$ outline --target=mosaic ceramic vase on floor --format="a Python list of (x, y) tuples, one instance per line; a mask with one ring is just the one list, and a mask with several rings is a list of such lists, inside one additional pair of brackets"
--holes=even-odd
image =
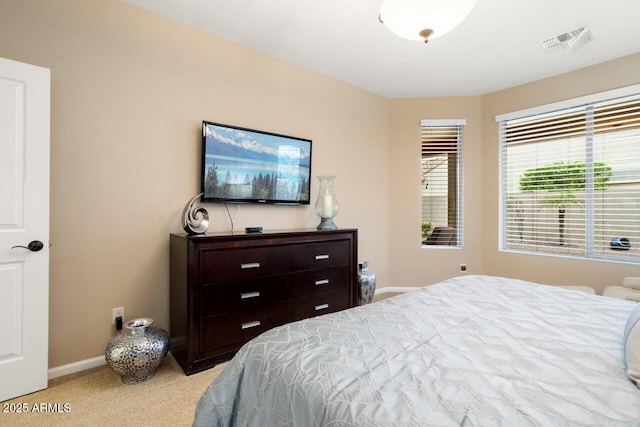
[(126, 322), (123, 332), (114, 337), (108, 344), (105, 350), (105, 358), (108, 366), (121, 376), (122, 383), (133, 384), (143, 382), (151, 378), (155, 373), (156, 369), (166, 355), (169, 349), (169, 338), (166, 331), (151, 326), (153, 319), (149, 318), (141, 318)]
[(375, 273), (368, 269), (368, 262), (358, 262), (358, 274), (359, 296), (358, 305), (362, 305), (367, 304), (372, 302), (375, 293), (376, 285), (376, 278)]

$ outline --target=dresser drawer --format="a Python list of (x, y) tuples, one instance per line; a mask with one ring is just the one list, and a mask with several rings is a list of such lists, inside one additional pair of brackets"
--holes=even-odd
[(309, 270), (291, 274), (290, 298), (295, 298), (314, 294), (324, 292), (334, 291), (339, 289), (348, 294), (349, 280), (349, 265), (342, 266), (325, 269)]
[(257, 278), (241, 281), (204, 285), (202, 288), (201, 311), (203, 316), (211, 316), (228, 312), (248, 310), (252, 311), (260, 307), (287, 299), (290, 292), (290, 278), (286, 275), (278, 275), (261, 278)]
[(349, 264), (350, 244), (348, 241), (334, 241), (330, 242), (316, 243), (292, 246), (288, 254), (291, 271), (325, 268)]
[(276, 230), (259, 233), (213, 233), (205, 235), (188, 235), (177, 233), (170, 236), (171, 275), (170, 290), (170, 326), (172, 354), (188, 376), (230, 359), (244, 343), (270, 329), (283, 324), (348, 308), (357, 302), (357, 258), (358, 237), (356, 229), (313, 230)]
[(286, 323), (288, 314), (286, 303), (280, 303), (257, 310), (254, 312), (237, 312), (204, 318), (202, 322), (202, 332), (200, 348), (201, 352), (211, 351), (223, 346), (231, 346), (236, 344), (243, 343), (272, 328)]
[(305, 318), (317, 316), (345, 309), (349, 307), (349, 297), (347, 293), (343, 291), (335, 291), (331, 292), (321, 293), (291, 301), (291, 313), (292, 321), (304, 319)]
[(200, 250), (200, 261), (201, 283), (205, 284), (244, 279), (276, 274), (289, 271), (288, 257), (282, 246), (272, 246), (272, 247), (212, 250)]

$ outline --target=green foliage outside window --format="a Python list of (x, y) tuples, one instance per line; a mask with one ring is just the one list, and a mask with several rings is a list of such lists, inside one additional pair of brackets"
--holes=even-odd
[[(544, 166), (527, 169), (520, 179), (520, 191), (527, 191), (546, 190), (551, 193), (541, 201), (546, 204), (557, 206), (558, 210), (558, 221), (560, 241), (560, 245), (564, 245), (564, 221), (567, 206), (571, 204), (579, 204), (583, 202), (575, 196), (574, 191), (585, 190), (587, 173), (585, 163), (575, 162), (569, 163), (558, 162)], [(612, 174), (610, 167), (601, 162), (595, 162), (593, 168), (593, 189), (598, 190), (605, 190)]]

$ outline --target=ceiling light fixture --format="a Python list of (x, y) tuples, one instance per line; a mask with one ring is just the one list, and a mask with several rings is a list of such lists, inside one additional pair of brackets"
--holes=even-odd
[(379, 20), (391, 31), (402, 38), (427, 42), (443, 35), (455, 28), (467, 17), (478, 0), (383, 0), (380, 7)]

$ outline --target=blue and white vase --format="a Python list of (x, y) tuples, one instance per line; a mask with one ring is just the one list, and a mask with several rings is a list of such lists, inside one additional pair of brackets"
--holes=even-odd
[(372, 302), (375, 293), (376, 285), (376, 277), (375, 273), (368, 268), (368, 262), (364, 261), (365, 262), (358, 262), (358, 278), (359, 292), (358, 305), (364, 305)]

